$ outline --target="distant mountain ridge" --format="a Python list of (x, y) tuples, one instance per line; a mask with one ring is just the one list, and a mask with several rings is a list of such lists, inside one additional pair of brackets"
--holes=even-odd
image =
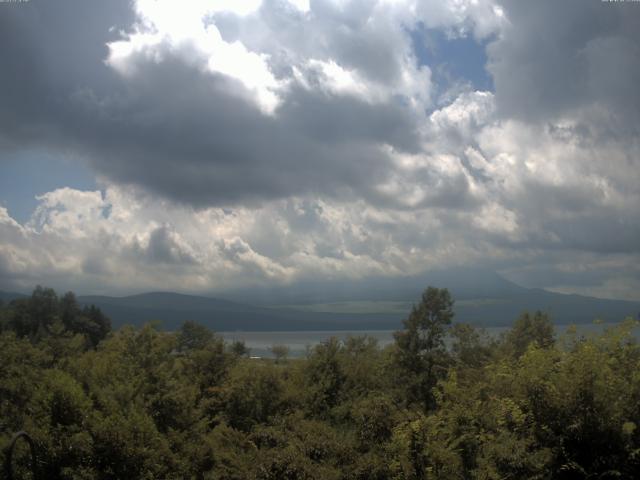
[(122, 297), (100, 296), (96, 295), (82, 296), (78, 297), (82, 303), (107, 304), (114, 304), (136, 308), (159, 308), (174, 309), (203, 310), (216, 309), (233, 311), (238, 309), (245, 310), (248, 306), (237, 303), (232, 301), (210, 297), (191, 295), (172, 292), (150, 292), (146, 293)]
[[(336, 311), (310, 311), (299, 308), (304, 304), (293, 305), (289, 308), (260, 306), (214, 298), (157, 292), (127, 297), (78, 297), (82, 304), (95, 304), (111, 317), (115, 325), (138, 324), (153, 320), (160, 320), (164, 328), (177, 329), (184, 320), (193, 320), (204, 324), (215, 330), (224, 331), (353, 330), (397, 329), (409, 312), (409, 305), (404, 313), (376, 313), (376, 302), (371, 302), (371, 307), (367, 313), (347, 313)], [(640, 302), (631, 302), (553, 293), (538, 289), (523, 289), (518, 292), (511, 292), (501, 297), (484, 297), (473, 299), (459, 299), (454, 308), (456, 314), (455, 321), (487, 326), (498, 326), (509, 325), (524, 311), (542, 310), (549, 313), (557, 324), (590, 323), (597, 317), (607, 322), (618, 322), (629, 316), (636, 318), (640, 309)], [(419, 294), (413, 301), (419, 301)]]
[[(317, 281), (309, 280), (297, 281), (294, 285), (258, 287), (251, 287), (251, 303), (265, 305), (322, 303), (369, 300), (374, 301), (404, 301), (417, 302), (425, 288), (430, 285), (449, 289), (456, 300), (462, 300), (476, 298), (488, 298), (522, 294), (529, 290), (505, 279), (493, 271), (474, 268), (457, 267), (444, 270), (431, 271), (416, 275), (397, 277), (381, 276), (355, 280), (341, 279), (330, 281)], [(247, 292), (244, 288), (219, 292), (218, 296), (241, 302), (245, 301)]]
[[(576, 295), (568, 295), (521, 287), (492, 272), (470, 269), (451, 270), (398, 278), (374, 278), (357, 281), (344, 280), (333, 282), (300, 282), (290, 286), (252, 288), (223, 292), (224, 298), (182, 294), (170, 292), (153, 292), (121, 297), (91, 295), (77, 297), (82, 305), (94, 304), (110, 317), (115, 328), (125, 324), (140, 325), (150, 321), (159, 321), (162, 327), (169, 330), (177, 329), (186, 320), (196, 321), (218, 331), (373, 330), (398, 329), (409, 312), (412, 303), (417, 303), (423, 290), (429, 285), (449, 288), (455, 301), (455, 321), (484, 326), (508, 326), (524, 311), (542, 310), (549, 313), (556, 324), (590, 323), (597, 318), (613, 323), (618, 322), (629, 316), (636, 318), (640, 315), (640, 302), (601, 299)], [(25, 295), (0, 291), (0, 299), (6, 302)]]
[(0, 301), (7, 303), (13, 300), (27, 297), (27, 295), (21, 293), (13, 292), (8, 292), (0, 291)]
[(297, 311), (244, 304), (223, 299), (173, 293), (153, 292), (149, 293), (125, 297), (79, 296), (78, 301), (84, 305), (95, 304), (113, 320), (114, 326), (126, 324), (138, 325), (151, 321), (160, 321), (163, 328), (171, 330), (176, 329), (186, 320), (196, 321), (218, 331), (233, 331), (237, 330), (252, 331), (321, 330), (348, 329), (383, 329), (396, 322), (396, 318), (387, 314), (362, 315), (356, 314), (301, 313)]

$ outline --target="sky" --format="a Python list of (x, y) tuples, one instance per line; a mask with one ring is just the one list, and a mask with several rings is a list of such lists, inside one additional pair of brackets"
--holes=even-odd
[(177, 2), (169, 0), (33, 0), (0, 4), (0, 290), (29, 291), (36, 283), (81, 293), (123, 294), (159, 290), (212, 294), (228, 289), (267, 285), (290, 285), (302, 280), (327, 281), (403, 276), (461, 266), (492, 270), (523, 286), (609, 298), (640, 299), (640, 3), (581, 0), (524, 2), (515, 0), (230, 0)]

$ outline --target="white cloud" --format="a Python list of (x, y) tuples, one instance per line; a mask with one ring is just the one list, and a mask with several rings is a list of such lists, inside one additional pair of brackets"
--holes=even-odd
[(303, 12), (308, 12), (310, 9), (310, 0), (287, 0), (299, 10)]
[(464, 92), (455, 98), (453, 102), (436, 111), (431, 114), (430, 119), (434, 127), (441, 131), (449, 129), (452, 129), (468, 138), (471, 135), (480, 127), (484, 126), (491, 121), (491, 117), (495, 110), (494, 103), (494, 97), (491, 92), (479, 91)]
[[(530, 265), (562, 260), (563, 267), (547, 269), (567, 276), (563, 282), (540, 281), (536, 286), (590, 292), (623, 292), (623, 280), (640, 276), (635, 270), (620, 272), (624, 263), (637, 262), (640, 233), (640, 141), (637, 135), (637, 68), (632, 68), (638, 42), (629, 32), (634, 20), (592, 4), (576, 9), (570, 1), (559, 6), (540, 3), (480, 0), (422, 1), (411, 0), (203, 1), (135, 1), (135, 23), (114, 37), (98, 36), (96, 51), (109, 47), (108, 58), (94, 58), (101, 70), (71, 62), (72, 74), (60, 67), (51, 85), (37, 84), (29, 93), (47, 92), (29, 102), (2, 97), (2, 125), (25, 125), (2, 135), (1, 141), (13, 146), (38, 131), (36, 143), (66, 155), (71, 150), (104, 176), (104, 191), (84, 192), (68, 188), (42, 193), (32, 219), (22, 226), (0, 207), (0, 271), (7, 284), (28, 287), (39, 281), (87, 291), (178, 289), (201, 291), (256, 282), (291, 282), (308, 276), (361, 278), (378, 274), (397, 275), (442, 266), (479, 263), (533, 276)], [(489, 69), (496, 84), (496, 92), (472, 91), (466, 86), (449, 90), (450, 101), (434, 100), (432, 67), (416, 56), (415, 33), (424, 27), (440, 29), (449, 37), (470, 36), (488, 42)], [(44, 49), (47, 42), (33, 42), (34, 79), (64, 63)], [(601, 276), (588, 285), (579, 284), (584, 275)], [(28, 111), (31, 105), (41, 105), (45, 115)], [(61, 32), (68, 50), (76, 44)], [(596, 13), (602, 21), (588, 28)], [(28, 110), (13, 114), (18, 104)], [(614, 258), (618, 266), (603, 265)]]
[(283, 85), (275, 79), (268, 66), (268, 56), (249, 51), (241, 42), (227, 42), (223, 40), (217, 27), (208, 20), (215, 13), (225, 12), (241, 15), (248, 15), (260, 7), (261, 1), (234, 2), (230, 1), (199, 1), (178, 3), (166, 0), (137, 0), (136, 7), (139, 21), (134, 32), (126, 35), (124, 39), (109, 44), (110, 54), (106, 62), (123, 75), (128, 76), (136, 74), (135, 59), (139, 54), (158, 63), (163, 62), (164, 51), (193, 51), (196, 63), (210, 72), (223, 74), (239, 81), (250, 91), (254, 93), (256, 101), (265, 113), (272, 113), (279, 103), (277, 92)]
[(499, 29), (502, 16), (493, 1), (418, 2), (381, 0), (373, 2), (339, 1), (322, 0), (312, 3), (305, 1), (292, 2), (294, 9), (285, 9), (283, 5), (271, 4), (260, 11), (261, 1), (239, 2), (198, 1), (182, 3), (165, 0), (138, 0), (135, 4), (138, 20), (134, 31), (109, 44), (110, 53), (107, 63), (123, 75), (133, 75), (136, 71), (136, 56), (159, 63), (163, 61), (167, 51), (179, 52), (210, 72), (223, 74), (239, 81), (253, 94), (257, 103), (264, 112), (273, 114), (282, 101), (291, 82), (299, 82), (308, 88), (315, 88), (315, 81), (332, 93), (353, 95), (371, 102), (386, 102), (394, 96), (403, 97), (407, 105), (419, 112), (431, 105), (431, 74), (428, 66), (419, 66), (413, 50), (410, 32), (421, 22), (432, 28), (456, 28), (459, 35), (466, 35), (468, 29), (481, 39)]

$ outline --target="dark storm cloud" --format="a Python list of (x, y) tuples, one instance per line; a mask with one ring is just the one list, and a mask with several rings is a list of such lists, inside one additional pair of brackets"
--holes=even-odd
[[(252, 101), (229, 93), (244, 87), (220, 75), (204, 74), (175, 57), (158, 64), (141, 59), (138, 78), (130, 81), (122, 97), (113, 96), (104, 101), (92, 98), (81, 99), (72, 130), (82, 138), (83, 145), (98, 170), (123, 183), (134, 182), (179, 201), (199, 206), (232, 204), (284, 197), (307, 192), (332, 195), (345, 188), (363, 191), (370, 181), (382, 178), (389, 167), (387, 159), (375, 146), (379, 142), (388, 142), (407, 149), (416, 148), (408, 120), (395, 105), (372, 106), (348, 97), (330, 97), (300, 89), (292, 91), (276, 114), (276, 118), (261, 113)], [(368, 175), (361, 175), (364, 167)]]
[(66, 115), (68, 97), (75, 91), (90, 86), (95, 93), (104, 93), (111, 90), (115, 77), (114, 72), (105, 65), (103, 61), (107, 54), (107, 42), (117, 38), (119, 29), (129, 26), (135, 19), (128, 0), (115, 0), (107, 2), (95, 0), (77, 0), (53, 1), (33, 0), (29, 2), (7, 2), (0, 4), (0, 62), (2, 69), (0, 76), (0, 144), (19, 147), (25, 142), (34, 142), (57, 136), (56, 125)]
[(562, 187), (554, 186), (531, 179), (521, 197), (513, 199), (514, 203), (518, 203), (520, 218), (529, 220), (526, 227), (531, 231), (528, 241), (535, 247), (542, 247), (546, 249), (575, 249), (603, 253), (632, 253), (638, 251), (640, 236), (640, 216), (636, 208), (629, 205), (625, 207), (608, 205), (602, 192), (594, 189), (592, 184), (576, 184)]
[(640, 9), (635, 2), (603, 2), (599, 0), (574, 0), (558, 2), (507, 0), (503, 2), (510, 24), (488, 48), (488, 68), (494, 79), (498, 109), (505, 116), (545, 122), (590, 107), (601, 107), (609, 113), (608, 121), (614, 121), (610, 133), (637, 134), (640, 117), (640, 32)]
[(34, 2), (25, 8), (6, 9), (0, 15), (3, 25), (0, 58), (7, 67), (2, 78), (2, 89), (13, 94), (0, 96), (4, 114), (0, 114), (3, 142), (24, 146), (30, 142), (88, 158), (97, 171), (118, 182), (137, 184), (178, 201), (199, 206), (247, 203), (309, 192), (331, 195), (367, 191), (371, 183), (384, 178), (390, 167), (387, 157), (376, 147), (384, 142), (400, 150), (417, 151), (414, 121), (400, 103), (371, 104), (354, 97), (291, 87), (274, 117), (261, 113), (241, 83), (220, 74), (204, 73), (194, 51), (177, 51), (167, 44), (161, 63), (142, 54), (128, 59), (136, 74), (123, 79), (105, 65), (107, 50), (105, 43), (115, 37), (112, 26), (129, 26), (133, 20), (126, 4), (96, 3), (97, 13), (85, 2), (50, 2)]

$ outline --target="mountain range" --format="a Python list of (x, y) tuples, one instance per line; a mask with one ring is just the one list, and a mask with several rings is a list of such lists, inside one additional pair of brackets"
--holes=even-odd
[[(373, 330), (398, 329), (410, 310), (412, 304), (418, 302), (422, 291), (429, 285), (449, 288), (455, 301), (455, 321), (484, 326), (508, 326), (524, 311), (541, 310), (550, 314), (554, 322), (559, 325), (590, 323), (596, 318), (608, 322), (618, 322), (629, 316), (636, 318), (640, 315), (640, 302), (607, 299), (555, 293), (543, 290), (521, 287), (492, 272), (469, 269), (456, 269), (400, 278), (371, 278), (364, 280), (344, 280), (333, 282), (300, 282), (294, 285), (230, 290), (218, 294), (218, 298), (166, 292), (156, 292), (120, 297), (90, 295), (77, 297), (82, 305), (94, 304), (111, 318), (114, 328), (126, 324), (139, 325), (151, 321), (158, 321), (163, 329), (175, 330), (186, 320), (196, 321), (218, 331)], [(18, 293), (0, 292), (0, 300), (7, 301), (24, 296)]]

